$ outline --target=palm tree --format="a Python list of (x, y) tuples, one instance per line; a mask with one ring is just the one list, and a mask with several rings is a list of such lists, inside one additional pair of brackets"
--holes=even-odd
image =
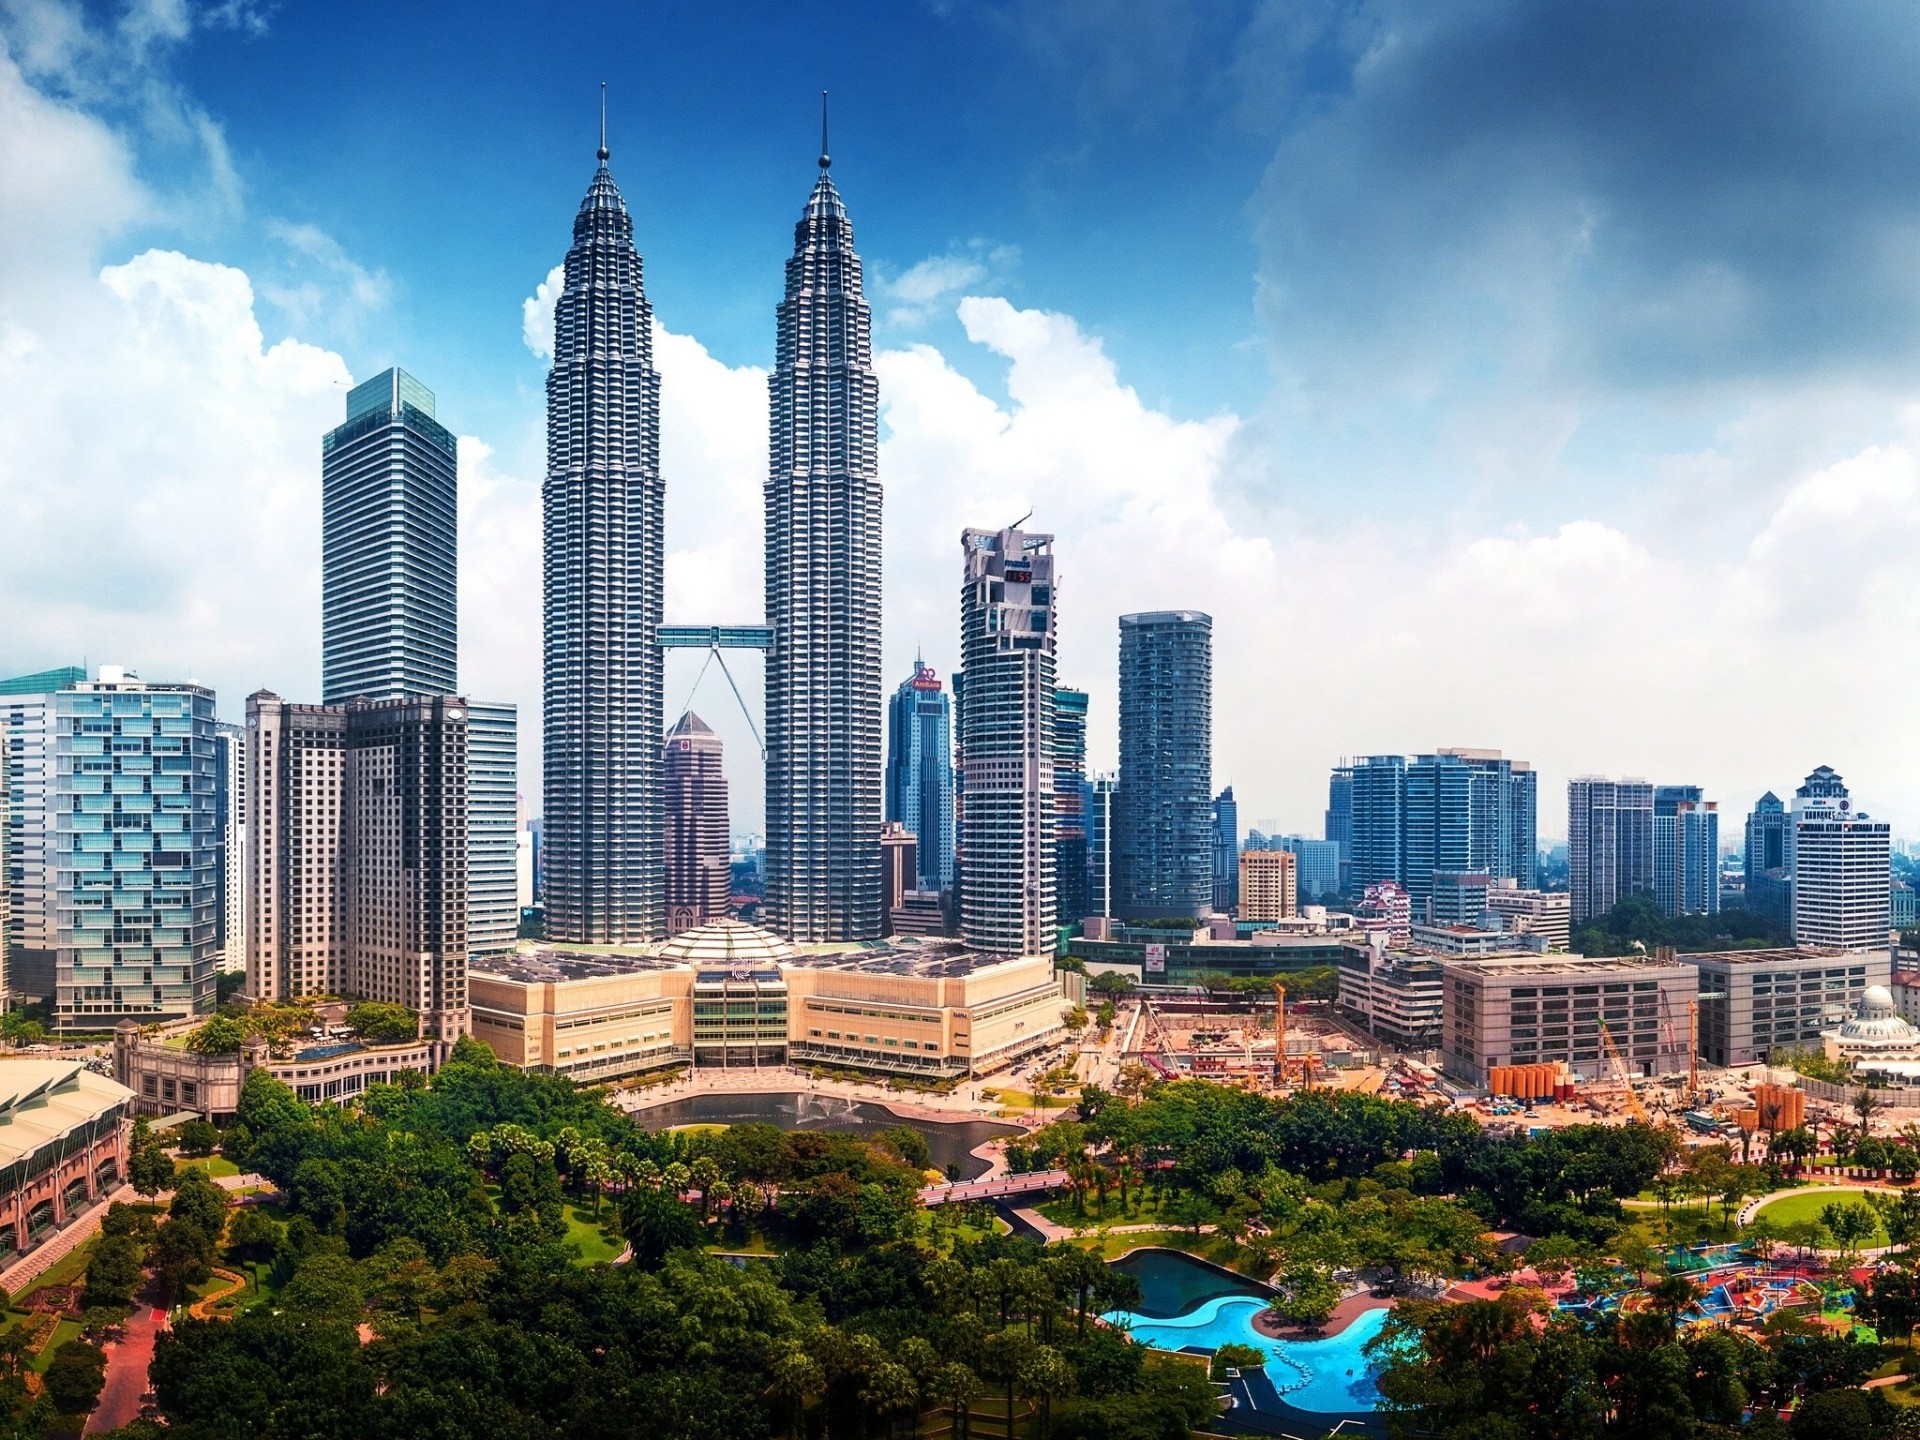
[(775, 1360), (771, 1370), (771, 1389), (787, 1404), (789, 1440), (797, 1440), (806, 1404), (811, 1396), (825, 1389), (826, 1375), (823, 1367), (796, 1343), (787, 1347)]
[(1871, 1117), (1880, 1108), (1869, 1086), (1862, 1084), (1851, 1103), (1851, 1108), (1858, 1119), (1860, 1135), (1863, 1139), (1871, 1133), (1870, 1126)]
[(953, 1440), (968, 1440), (970, 1433), (971, 1407), (983, 1389), (980, 1379), (964, 1364), (952, 1362), (941, 1367), (932, 1377), (931, 1391), (949, 1410), (949, 1433)]
[(1051, 1409), (1054, 1398), (1070, 1393), (1075, 1378), (1072, 1369), (1058, 1351), (1043, 1345), (1035, 1348), (1026, 1358), (1021, 1369), (1021, 1389), (1041, 1400), (1041, 1440), (1049, 1440), (1051, 1426)]

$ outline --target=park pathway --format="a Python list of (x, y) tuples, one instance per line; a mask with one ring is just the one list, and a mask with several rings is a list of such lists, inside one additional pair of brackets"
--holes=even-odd
[(150, 1303), (140, 1303), (123, 1328), (122, 1337), (105, 1344), (106, 1366), (102, 1393), (82, 1433), (99, 1434), (127, 1425), (139, 1416), (149, 1384), (149, 1372), (158, 1336), (167, 1326), (165, 1310)]
[(1867, 1180), (1847, 1180), (1835, 1181), (1816, 1180), (1800, 1186), (1781, 1189), (1751, 1199), (1744, 1203), (1735, 1215), (1740, 1226), (1750, 1225), (1761, 1208), (1775, 1200), (1821, 1188), (1849, 1191), (1878, 1190), (1897, 1194), (1911, 1188)]

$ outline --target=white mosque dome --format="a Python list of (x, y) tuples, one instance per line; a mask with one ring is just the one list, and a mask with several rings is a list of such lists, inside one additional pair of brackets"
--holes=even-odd
[(1856, 1006), (1854, 1014), (1828, 1035), (1830, 1052), (1837, 1052), (1837, 1058), (1863, 1060), (1875, 1058), (1920, 1059), (1920, 1030), (1899, 1015), (1888, 987), (1876, 985), (1865, 990)]
[(742, 921), (730, 918), (709, 922), (676, 935), (663, 944), (656, 953), (661, 959), (712, 969), (748, 969), (772, 967), (791, 961), (796, 954), (790, 944), (775, 934)]

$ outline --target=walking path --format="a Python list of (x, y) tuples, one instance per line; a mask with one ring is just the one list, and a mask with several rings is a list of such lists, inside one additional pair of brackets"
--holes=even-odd
[(130, 1185), (122, 1184), (36, 1248), (0, 1272), (0, 1287), (9, 1296), (17, 1295), (41, 1275), (83, 1243), (98, 1233), (109, 1204), (115, 1201), (130, 1202), (137, 1197)]
[(1743, 1226), (1751, 1224), (1760, 1209), (1772, 1201), (1822, 1188), (1849, 1191), (1873, 1190), (1900, 1193), (1909, 1188), (1867, 1180), (1849, 1180), (1829, 1182), (1822, 1180), (1816, 1180), (1801, 1186), (1781, 1189), (1749, 1200), (1736, 1213), (1737, 1222)]
[[(1106, 1226), (1093, 1225), (1078, 1227), (1063, 1226), (1051, 1220), (1036, 1209), (1027, 1207), (1009, 1207), (1012, 1214), (1029, 1224), (1042, 1235), (1046, 1243), (1077, 1238), (1095, 1238), (1101, 1235), (1155, 1232), (1190, 1231), (1190, 1227), (1177, 1226), (1162, 1222), (1148, 1222)], [(1212, 1224), (1204, 1224), (1199, 1227), (1199, 1234), (1213, 1234), (1218, 1227)]]
[(141, 1303), (123, 1328), (122, 1337), (105, 1344), (106, 1366), (102, 1393), (82, 1432), (90, 1435), (110, 1431), (129, 1424), (139, 1416), (149, 1384), (149, 1372), (158, 1335), (167, 1327), (165, 1311), (156, 1305)]

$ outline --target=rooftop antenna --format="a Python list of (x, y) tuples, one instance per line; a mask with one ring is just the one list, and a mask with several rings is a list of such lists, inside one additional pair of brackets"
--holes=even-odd
[(600, 136), (597, 159), (604, 164), (609, 158), (606, 130), (606, 97), (607, 83), (603, 80), (600, 86)]
[(824, 89), (821, 93), (822, 101), (822, 129), (821, 152), (819, 158), (819, 166), (824, 172), (830, 168), (831, 161), (828, 140), (828, 92)]

